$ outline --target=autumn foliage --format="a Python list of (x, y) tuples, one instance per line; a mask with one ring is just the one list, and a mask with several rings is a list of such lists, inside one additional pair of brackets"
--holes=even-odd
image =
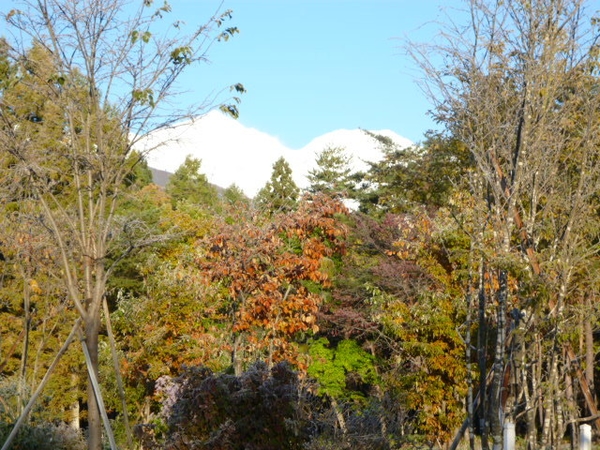
[(220, 287), (218, 294), (224, 301), (231, 319), (234, 340), (231, 345), (233, 363), (242, 364), (244, 356), (255, 358), (259, 355), (265, 356), (270, 363), (282, 360), (299, 361), (293, 338), (302, 332), (317, 332), (316, 315), (322, 301), (321, 290), (331, 286), (331, 271), (335, 258), (343, 254), (346, 229), (337, 216), (346, 214), (346, 208), (339, 202), (323, 195), (303, 199), (297, 211), (282, 213), (269, 219), (251, 211), (245, 211), (250, 217), (231, 216), (224, 219), (220, 226), (219, 232), (200, 243), (205, 250), (198, 261), (199, 268), (205, 275), (205, 283), (217, 283)]

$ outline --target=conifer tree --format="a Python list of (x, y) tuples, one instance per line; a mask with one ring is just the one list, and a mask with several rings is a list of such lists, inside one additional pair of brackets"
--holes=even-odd
[(377, 214), (410, 212), (414, 207), (424, 206), (436, 208), (446, 205), (451, 194), (456, 189), (465, 189), (464, 174), (469, 171), (473, 164), (468, 150), (459, 140), (430, 132), (422, 145), (400, 148), (389, 137), (368, 133), (379, 142), (384, 157), (380, 161), (368, 162), (369, 168), (367, 172), (353, 175), (362, 188), (356, 190), (354, 196), (360, 202), (360, 211)]
[(223, 195), (224, 201), (228, 204), (232, 205), (241, 204), (248, 204), (249, 200), (240, 187), (235, 184), (232, 184), (224, 190)]
[(259, 206), (272, 213), (277, 212), (287, 212), (295, 209), (299, 197), (300, 191), (292, 177), (292, 170), (287, 161), (282, 156), (273, 164), (273, 171), (270, 179), (257, 195), (256, 201)]
[(346, 197), (353, 188), (354, 184), (350, 178), (352, 157), (346, 154), (346, 149), (343, 147), (327, 147), (317, 154), (317, 167), (308, 173), (308, 179), (310, 183), (308, 191), (312, 193), (320, 192), (335, 197)]
[(187, 156), (184, 162), (170, 178), (166, 186), (166, 191), (171, 197), (175, 207), (180, 201), (185, 201), (195, 205), (215, 206), (218, 199), (218, 194), (216, 188), (209, 183), (205, 174), (200, 173), (201, 164), (201, 160)]

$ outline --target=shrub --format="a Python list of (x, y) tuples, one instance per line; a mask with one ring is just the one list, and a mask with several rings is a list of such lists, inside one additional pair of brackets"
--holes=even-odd
[[(36, 425), (25, 425), (20, 428), (16, 437), (12, 444), (11, 449), (18, 450), (84, 450), (87, 446), (85, 440), (81, 433), (65, 424), (61, 423), (57, 425), (48, 423)], [(5, 442), (13, 428), (13, 424), (0, 423), (0, 446)]]
[[(213, 374), (208, 368), (188, 368), (177, 378), (163, 377), (157, 381), (157, 391), (163, 398), (162, 418), (167, 427), (162, 446), (166, 449), (256, 450), (301, 449), (308, 438), (305, 425), (298, 412), (298, 376), (287, 363), (279, 363), (270, 370), (264, 363), (256, 363), (239, 377), (228, 374)], [(141, 433), (146, 437), (156, 433), (156, 426), (152, 432)], [(153, 437), (155, 447), (159, 445), (157, 438)]]

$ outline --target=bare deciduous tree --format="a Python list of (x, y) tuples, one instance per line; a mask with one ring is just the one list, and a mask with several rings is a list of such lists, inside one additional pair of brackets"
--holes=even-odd
[[(6, 13), (5, 18), (13, 33), (7, 37), (7, 57), (17, 68), (10, 83), (3, 86), (0, 108), (0, 150), (11, 177), (2, 179), (11, 184), (1, 188), (14, 193), (25, 190), (29, 199), (37, 204), (37, 224), (54, 250), (69, 300), (82, 319), (85, 335), (85, 345), (90, 356), (93, 371), (98, 373), (98, 346), (102, 306), (113, 264), (142, 242), (138, 224), (129, 224), (115, 218), (116, 208), (128, 177), (143, 155), (133, 156), (132, 150), (138, 140), (157, 127), (168, 125), (190, 114), (196, 114), (216, 102), (216, 98), (208, 99), (192, 109), (174, 111), (170, 102), (177, 93), (177, 81), (181, 74), (193, 64), (206, 61), (209, 48), (216, 40), (225, 40), (236, 33), (238, 29), (225, 25), (232, 16), (219, 5), (205, 23), (188, 33), (183, 31), (181, 22), (159, 28), (168, 19), (171, 8), (167, 2), (157, 5), (151, 0), (21, 0), (18, 8)], [(88, 449), (101, 449), (102, 435), (97, 399), (90, 384), (88, 391)], [(17, 90), (42, 93), (36, 98), (20, 95)], [(232, 104), (223, 108), (235, 115), (237, 98), (233, 97)], [(231, 89), (241, 93), (244, 87), (235, 84)]]
[[(425, 87), (436, 105), (435, 118), (446, 126), (448, 132), (468, 145), (485, 188), (480, 200), (491, 227), (493, 239), (482, 252), (497, 282), (494, 286), (496, 342), (487, 397), (484, 402), (486, 419), (495, 450), (501, 448), (503, 422), (525, 415), (532, 448), (539, 434), (543, 446), (554, 446), (562, 437), (575, 405), (566, 404), (567, 377), (577, 363), (576, 355), (565, 337), (568, 325), (576, 315), (575, 305), (583, 303), (579, 288), (584, 281), (577, 276), (597, 251), (595, 221), (596, 193), (600, 185), (600, 110), (598, 106), (598, 31), (594, 29), (583, 0), (510, 0), (499, 2), (488, 0), (470, 0), (466, 10), (467, 26), (450, 26), (438, 47), (413, 47), (413, 54), (425, 73)], [(592, 415), (598, 413), (587, 382), (579, 370), (580, 389)]]

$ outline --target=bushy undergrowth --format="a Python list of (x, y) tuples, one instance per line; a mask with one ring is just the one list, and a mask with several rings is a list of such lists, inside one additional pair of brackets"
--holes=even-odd
[[(73, 429), (67, 425), (62, 423), (57, 425), (51, 424), (42, 424), (34, 426), (30, 425), (25, 425), (21, 427), (16, 437), (11, 446), (11, 450), (84, 450), (86, 446), (85, 440), (81, 433)], [(5, 442), (13, 428), (13, 424), (0, 423), (0, 446)]]
[(381, 428), (382, 405), (357, 409), (348, 404), (345, 410), (347, 433), (343, 435), (338, 425), (336, 416), (327, 398), (314, 394), (316, 390), (309, 382), (299, 380), (297, 373), (286, 363), (279, 363), (269, 370), (264, 363), (256, 363), (239, 377), (229, 374), (216, 374), (206, 368), (188, 368), (177, 378), (164, 377), (158, 380), (156, 386), (157, 394), (161, 397), (162, 409), (154, 423), (136, 427), (136, 434), (145, 449), (280, 450), (352, 449), (361, 450), (390, 450), (390, 441)]
[(140, 434), (145, 448), (235, 450), (301, 449), (307, 438), (303, 423), (298, 413), (298, 379), (296, 373), (286, 364), (278, 364), (270, 370), (262, 363), (257, 363), (239, 377), (228, 374), (215, 374), (205, 368), (188, 368), (177, 378), (162, 378), (157, 381), (157, 393), (163, 397), (161, 417), (168, 430), (164, 433), (160, 433), (160, 426), (147, 427)]

